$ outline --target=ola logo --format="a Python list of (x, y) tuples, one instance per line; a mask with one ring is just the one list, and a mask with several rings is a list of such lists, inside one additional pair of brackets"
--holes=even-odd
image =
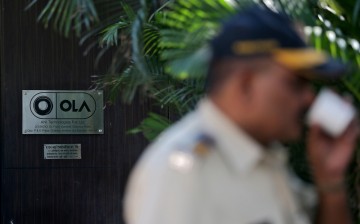
[(31, 98), (30, 109), (34, 116), (40, 119), (87, 119), (94, 115), (96, 108), (96, 102), (93, 96), (87, 92), (83, 92), (77, 91), (72, 92), (40, 92), (36, 94)]
[(33, 102), (33, 106), (34, 110), (38, 115), (43, 116), (50, 114), (53, 108), (53, 104), (50, 98), (46, 96), (38, 96)]
[(62, 100), (60, 104), (60, 109), (63, 111), (67, 112), (71, 110), (71, 111), (76, 112), (82, 112), (83, 108), (84, 110), (84, 107), (87, 112), (91, 112), (90, 108), (89, 107), (86, 102), (87, 101), (83, 101), (80, 107), (81, 108), (76, 108), (76, 101), (74, 100), (73, 99), (71, 103), (69, 100)]

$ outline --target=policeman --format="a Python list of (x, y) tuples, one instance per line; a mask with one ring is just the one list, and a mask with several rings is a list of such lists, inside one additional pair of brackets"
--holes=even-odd
[[(201, 101), (196, 109), (162, 134), (146, 151), (138, 163), (131, 176), (125, 199), (125, 217), (128, 224), (293, 224), (317, 223), (326, 224), (339, 223), (344, 224), (351, 223), (343, 182), (344, 174), (354, 148), (358, 132), (356, 125), (350, 125), (342, 136), (335, 138), (330, 138), (316, 125), (310, 127), (308, 138), (307, 151), (317, 191), (312, 191), (295, 183), (286, 166), (286, 154), (280, 143), (298, 139), (301, 134), (304, 113), (313, 102), (314, 93), (309, 82), (309, 78), (324, 79), (335, 79), (345, 72), (344, 65), (307, 46), (293, 22), (284, 15), (265, 9), (254, 7), (245, 10), (230, 18), (223, 26), (222, 30), (210, 43), (213, 55), (209, 70), (207, 96)], [(310, 207), (315, 205), (316, 198), (318, 202), (316, 207)], [(310, 210), (315, 216), (309, 215)]]

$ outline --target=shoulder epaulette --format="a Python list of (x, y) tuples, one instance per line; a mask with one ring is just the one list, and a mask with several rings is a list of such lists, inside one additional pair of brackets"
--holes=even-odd
[(202, 134), (197, 136), (192, 140), (188, 141), (180, 146), (170, 154), (169, 161), (171, 167), (176, 170), (183, 172), (190, 171), (197, 160), (196, 158), (202, 158), (209, 154), (213, 145), (214, 145), (214, 139), (207, 135)]
[(193, 149), (193, 151), (196, 155), (201, 156), (205, 156), (210, 152), (211, 148), (212, 147), (213, 147), (215, 143), (213, 138), (210, 136), (206, 134), (199, 134), (201, 135), (197, 136), (195, 145)]

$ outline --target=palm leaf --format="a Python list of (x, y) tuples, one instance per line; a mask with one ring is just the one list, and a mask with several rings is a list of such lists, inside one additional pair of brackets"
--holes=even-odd
[(146, 138), (150, 141), (152, 141), (164, 130), (169, 127), (171, 123), (168, 118), (165, 117), (161, 115), (153, 113), (149, 113), (149, 116), (143, 120), (139, 126), (135, 128), (128, 131), (129, 134), (143, 133)]
[(100, 46), (109, 46), (118, 45), (119, 36), (119, 32), (125, 30), (126, 34), (130, 33), (130, 29), (135, 18), (136, 18), (136, 14), (134, 10), (130, 5), (126, 3), (120, 2), (120, 3), (122, 7), (119, 10), (118, 8), (119, 12), (122, 8), (122, 10), (124, 14), (123, 16), (122, 14), (117, 22), (112, 22), (111, 25), (106, 26), (104, 30), (100, 32), (101, 37), (99, 42)]
[[(55, 29), (60, 32), (64, 34), (64, 36), (68, 37), (71, 31), (71, 28), (73, 28), (78, 36), (85, 30), (89, 30), (92, 25), (99, 22), (99, 18), (93, 0), (50, 0), (43, 9), (38, 17), (38, 21), (40, 21), (47, 27), (52, 22)], [(28, 9), (38, 2), (35, 0), (28, 5), (26, 9)]]

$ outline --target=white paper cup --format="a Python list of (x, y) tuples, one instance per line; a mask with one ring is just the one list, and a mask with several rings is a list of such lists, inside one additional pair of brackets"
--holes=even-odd
[(342, 134), (346, 129), (352, 120), (353, 120), (356, 113), (354, 106), (347, 102), (340, 96), (330, 89), (325, 88), (321, 90), (315, 101), (311, 107), (307, 117), (307, 125), (318, 124), (326, 132), (331, 136), (336, 137)]

